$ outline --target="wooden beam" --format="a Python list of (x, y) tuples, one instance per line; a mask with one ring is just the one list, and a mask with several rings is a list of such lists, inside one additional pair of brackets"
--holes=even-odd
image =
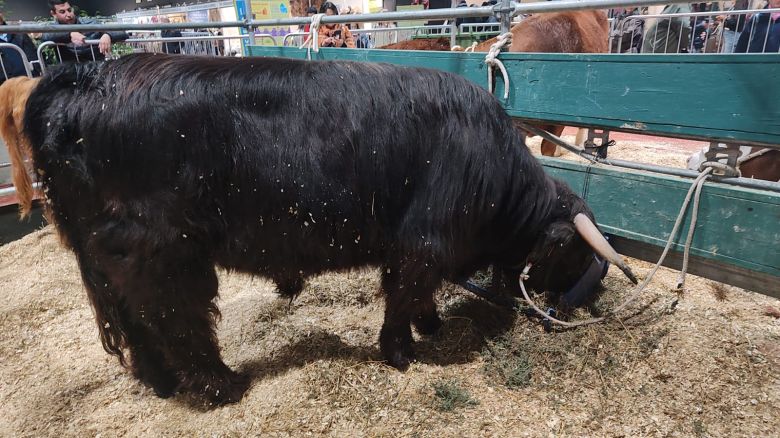
[[(693, 255), (689, 257), (688, 273), (756, 292), (780, 299), (780, 277), (770, 275), (763, 273), (752, 271), (732, 265)], [(617, 251), (627, 256), (653, 263), (657, 262), (663, 250), (661, 247), (646, 243), (637, 241), (614, 235), (609, 235), (610, 242)], [(677, 270), (681, 270), (683, 257), (682, 252), (670, 251), (662, 265)]]

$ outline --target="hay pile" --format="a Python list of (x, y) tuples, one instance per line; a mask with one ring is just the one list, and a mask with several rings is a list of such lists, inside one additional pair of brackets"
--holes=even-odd
[[(273, 436), (320, 434), (360, 436), (511, 435), (585, 434), (590, 435), (768, 435), (780, 430), (780, 320), (765, 313), (768, 306), (780, 307), (776, 300), (693, 277), (685, 295), (670, 291), (676, 279), (674, 272), (663, 270), (637, 308), (624, 321), (549, 334), (524, 316), (499, 310), (450, 286), (439, 294), (445, 326), (436, 339), (422, 339), (416, 344), (420, 362), (403, 374), (380, 364), (376, 340), (383, 313), (376, 272), (321, 276), (313, 280), (294, 304), (277, 299), (270, 284), (244, 275), (220, 273), (222, 319), (219, 334), (226, 363), (253, 375), (253, 385), (241, 404), (211, 410), (184, 397), (161, 401), (131, 378), (100, 346), (73, 256), (60, 248), (50, 227), (0, 248), (0, 282), (4, 290), (0, 313), (0, 436), (21, 436), (106, 434), (237, 435), (264, 433)], [(613, 271), (608, 278), (606, 295), (598, 305), (608, 308), (631, 288), (623, 278)], [(631, 262), (640, 276), (648, 271), (648, 263)]]
[[(684, 294), (673, 291), (677, 273), (664, 269), (622, 321), (545, 334), (538, 323), (517, 313), (499, 310), (453, 286), (443, 288), (438, 297), (445, 327), (435, 338), (420, 338), (416, 346), (419, 361), (403, 374), (381, 364), (376, 340), (384, 311), (376, 271), (326, 275), (311, 280), (300, 298), (291, 304), (275, 297), (271, 283), (243, 275), (220, 272), (222, 321), (218, 332), (227, 365), (252, 374), (253, 384), (241, 403), (212, 410), (184, 396), (162, 401), (138, 383), (101, 349), (74, 257), (59, 246), (51, 227), (0, 248), (0, 282), (3, 292), (0, 302), (0, 436), (104, 435), (269, 436), (553, 436), (570, 435), (609, 436), (769, 436), (780, 430), (780, 320), (770, 314), (780, 308), (778, 300), (692, 277)], [(607, 276), (606, 293), (596, 307), (609, 309), (632, 288), (615, 269)], [(642, 277), (651, 265), (631, 260), (632, 268)]]

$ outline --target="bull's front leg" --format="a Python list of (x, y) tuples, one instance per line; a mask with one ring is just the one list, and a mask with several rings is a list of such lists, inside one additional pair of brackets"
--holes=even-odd
[(390, 365), (402, 371), (406, 370), (414, 359), (413, 342), (411, 327), (412, 322), (421, 334), (434, 334), (442, 324), (437, 314), (434, 299), (434, 294), (441, 281), (440, 277), (436, 275), (437, 270), (428, 262), (411, 257), (407, 257), (404, 262), (397, 264), (389, 264), (383, 269), (382, 280), (382, 287), (386, 296), (385, 318), (380, 334), (380, 348), (385, 358)]

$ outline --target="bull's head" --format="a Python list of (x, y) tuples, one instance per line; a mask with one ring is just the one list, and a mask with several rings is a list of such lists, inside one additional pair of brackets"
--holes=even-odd
[(29, 142), (23, 132), (25, 110), (28, 99), (38, 80), (25, 77), (18, 77), (7, 80), (0, 87), (0, 133), (8, 149), (13, 171), (13, 183), (15, 187), (22, 217), (27, 216), (30, 212), (33, 196), (33, 185), (24, 161), (32, 157)]
[(562, 298), (558, 304), (565, 308), (577, 307), (591, 300), (594, 296), (606, 262), (614, 264), (636, 285), (637, 280), (634, 274), (622, 258), (610, 245), (594, 223), (592, 214), (584, 202), (567, 187), (561, 183), (557, 184), (558, 198), (557, 213), (553, 216), (558, 218), (547, 225), (535, 243), (533, 248), (526, 261), (531, 267), (527, 284), (532, 288), (540, 291), (544, 290)]

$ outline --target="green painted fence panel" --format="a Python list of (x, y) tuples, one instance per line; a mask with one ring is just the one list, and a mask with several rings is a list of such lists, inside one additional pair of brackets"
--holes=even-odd
[[(696, 138), (747, 143), (780, 145), (780, 80), (780, 55), (772, 54), (679, 56), (674, 55), (546, 54), (506, 53), (500, 56), (509, 71), (510, 96), (503, 102), (503, 80), (498, 76), (496, 94), (510, 115), (530, 120), (544, 120), (569, 125), (586, 126), (687, 138)], [(459, 74), (484, 87), (487, 83), (487, 72), (482, 53), (399, 51), (331, 48), (312, 53), (312, 59), (387, 62), (401, 65), (433, 68)], [(250, 55), (306, 59), (306, 51), (295, 48), (273, 47), (250, 47)]]
[[(665, 246), (692, 180), (646, 172), (632, 171), (598, 165), (592, 166), (560, 159), (539, 157), (550, 175), (565, 181), (586, 200), (596, 215), (600, 226), (606, 232), (630, 239), (658, 246)], [(692, 243), (691, 254), (774, 276), (780, 276), (780, 194), (708, 182), (702, 190), (697, 222)], [(675, 241), (674, 250), (682, 251), (691, 218), (690, 207)]]

